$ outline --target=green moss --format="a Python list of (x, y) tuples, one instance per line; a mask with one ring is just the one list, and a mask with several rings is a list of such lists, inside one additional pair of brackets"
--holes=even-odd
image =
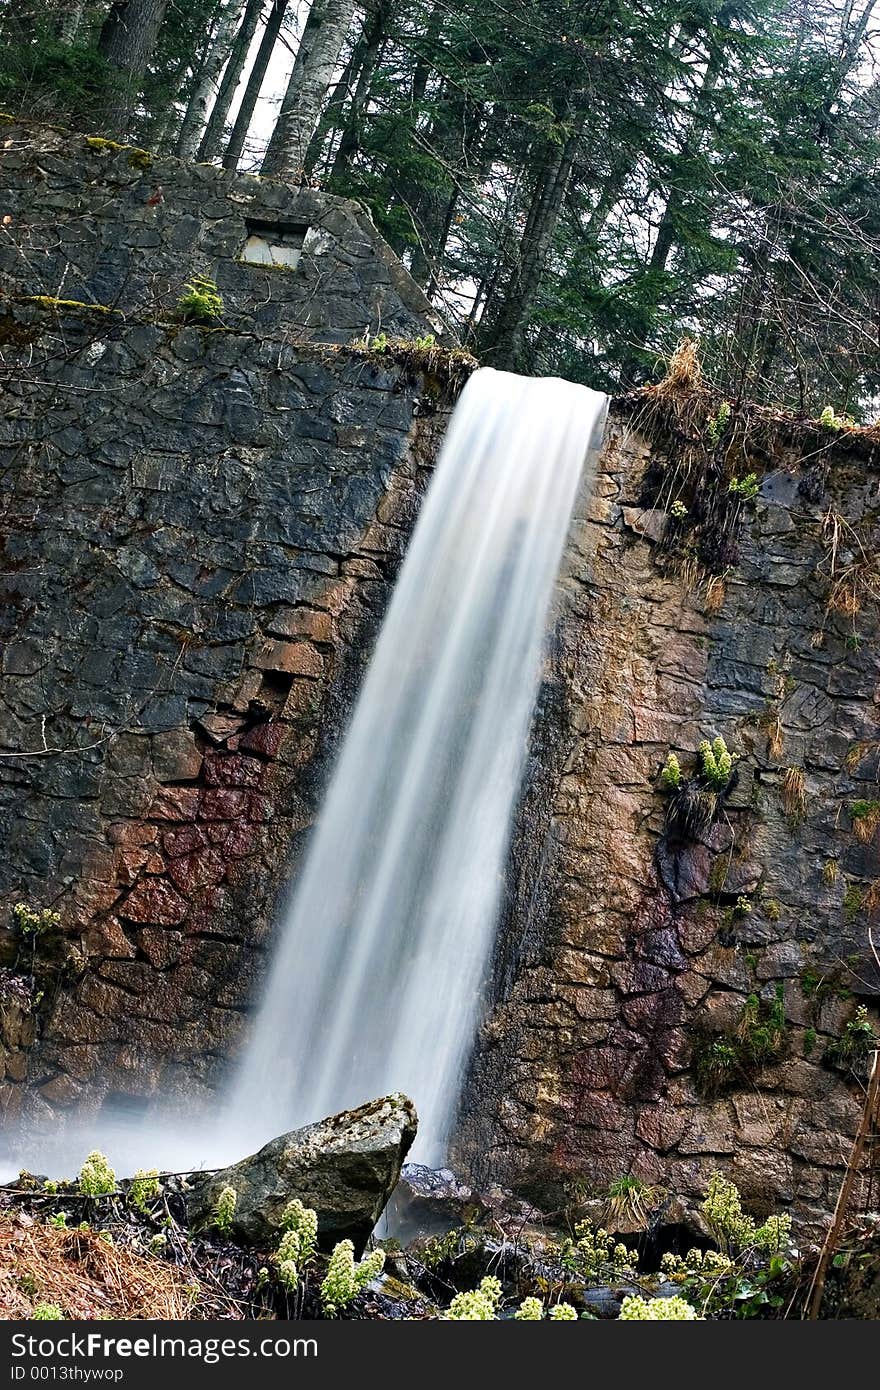
[(748, 1084), (762, 1068), (781, 1059), (786, 1050), (787, 1036), (784, 1008), (784, 987), (779, 983), (772, 1001), (761, 1000), (757, 994), (748, 995), (734, 1032), (707, 1034), (697, 1037), (692, 1054), (692, 1066), (698, 1091), (707, 1099)]
[(272, 273), (280, 273), (289, 275), (297, 273), (297, 267), (287, 264), (276, 262), (258, 263), (240, 256), (235, 258), (237, 263), (246, 266), (251, 270), (264, 271)]
[(709, 1099), (732, 1087), (739, 1075), (739, 1052), (734, 1040), (724, 1035), (719, 1035), (711, 1038), (698, 1039), (695, 1043), (692, 1056), (692, 1066), (697, 1087), (703, 1097)]
[(867, 1073), (868, 1063), (878, 1045), (872, 1024), (868, 1018), (866, 1006), (860, 1005), (844, 1027), (840, 1036), (829, 1044), (823, 1057), (824, 1062), (838, 1070), (863, 1078)]
[(41, 308), (57, 312), (70, 311), (84, 311), (104, 315), (115, 315), (118, 311), (108, 306), (100, 304), (60, 298), (46, 295), (35, 295), (33, 296), (25, 296), (23, 302), (34, 304)]
[(427, 387), (434, 383), (436, 397), (445, 397), (451, 394), (456, 395), (479, 364), (478, 360), (467, 350), (459, 348), (446, 349), (436, 344), (432, 335), (411, 340), (381, 336), (370, 339), (356, 339), (344, 350), (371, 361), (376, 365), (387, 366), (391, 361), (408, 372), (425, 378)]
[(709, 874), (707, 886), (710, 893), (716, 895), (722, 892), (728, 877), (729, 865), (728, 856), (721, 854), (714, 860)]
[(817, 1033), (815, 1028), (810, 1027), (805, 1032), (803, 1042), (803, 1054), (805, 1058), (809, 1058), (814, 1050), (817, 1042)]
[(864, 894), (860, 886), (854, 882), (850, 882), (847, 887), (843, 902), (844, 915), (847, 923), (852, 923), (858, 916), (862, 909)]
[(211, 324), (220, 319), (224, 311), (224, 302), (215, 282), (207, 277), (194, 275), (192, 282), (185, 286), (185, 291), (178, 301), (175, 311), (181, 320), (188, 323)]
[(770, 921), (778, 921), (782, 913), (781, 905), (777, 900), (769, 899), (764, 903), (763, 908), (764, 916)]
[(99, 153), (126, 153), (128, 157), (127, 162), (132, 167), (144, 170), (152, 166), (153, 160), (152, 154), (148, 151), (138, 147), (129, 146), (103, 137), (92, 136), (86, 138), (87, 146)]
[(844, 999), (851, 997), (851, 991), (844, 983), (839, 971), (821, 972), (809, 966), (801, 974), (800, 983), (803, 994), (807, 998), (813, 998), (820, 1002), (827, 998), (834, 997)]
[(830, 991), (830, 983), (827, 977), (821, 975), (810, 967), (802, 972), (800, 979), (801, 990), (805, 997), (820, 997)]
[(64, 1315), (60, 1307), (55, 1304), (43, 1303), (39, 1303), (35, 1305), (32, 1316), (33, 1320), (65, 1320)]

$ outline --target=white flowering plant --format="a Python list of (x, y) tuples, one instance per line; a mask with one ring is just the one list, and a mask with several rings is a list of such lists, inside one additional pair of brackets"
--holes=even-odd
[(237, 1204), (237, 1194), (234, 1187), (227, 1185), (220, 1190), (213, 1207), (212, 1220), (211, 1225), (224, 1236), (230, 1233)]
[[(485, 1276), (475, 1291), (457, 1293), (454, 1297), (446, 1314), (447, 1320), (494, 1320), (497, 1316), (501, 1301), (502, 1289), (500, 1281), (495, 1276)], [(534, 1320), (530, 1317), (526, 1320)]]
[(645, 1299), (639, 1295), (629, 1295), (623, 1299), (619, 1316), (619, 1320), (699, 1320), (699, 1316), (695, 1308), (682, 1297), (675, 1295), (666, 1298), (660, 1297)]
[(114, 1192), (116, 1187), (116, 1176), (106, 1157), (99, 1150), (94, 1150), (89, 1153), (79, 1173), (78, 1186), (81, 1193), (92, 1197), (107, 1195)]
[(363, 1288), (380, 1274), (384, 1266), (385, 1252), (379, 1248), (366, 1255), (357, 1263), (354, 1258), (354, 1246), (350, 1240), (344, 1240), (336, 1244), (328, 1262), (327, 1270), (320, 1289), (321, 1301), (325, 1315), (329, 1318), (335, 1317), (339, 1311), (348, 1305)]
[(595, 1228), (588, 1219), (577, 1224), (575, 1228), (575, 1240), (564, 1240), (560, 1252), (560, 1261), (564, 1268), (587, 1279), (593, 1279), (605, 1276), (618, 1278), (635, 1270), (638, 1260), (638, 1252), (627, 1248), (622, 1242), (618, 1242), (603, 1228)]

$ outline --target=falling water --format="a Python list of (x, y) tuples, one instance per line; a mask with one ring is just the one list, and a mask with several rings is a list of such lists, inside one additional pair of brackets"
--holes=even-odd
[(484, 368), (472, 376), (454, 413), (284, 924), (251, 1044), (235, 1082), (229, 1122), (243, 1153), (270, 1136), (395, 1089), (413, 1097), (420, 1115), (419, 1160), (440, 1160), (490, 958), (513, 809), (521, 777), (550, 601), (584, 460), (599, 441), (606, 397), (559, 379), (529, 379)]

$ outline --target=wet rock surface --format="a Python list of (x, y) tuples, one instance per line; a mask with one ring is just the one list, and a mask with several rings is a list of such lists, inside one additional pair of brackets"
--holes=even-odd
[(481, 1218), (489, 1209), (485, 1198), (463, 1182), (449, 1169), (435, 1170), (422, 1165), (406, 1164), (388, 1206), (385, 1219), (388, 1229), (397, 1238), (404, 1241), (417, 1234), (433, 1235)]
[[(0, 255), (0, 370), (3, 489), (0, 828), (7, 849), (0, 870), (0, 968), (19, 982), (0, 976), (0, 1106), (10, 1126), (57, 1126), (67, 1112), (108, 1108), (136, 1116), (158, 1093), (204, 1100), (241, 1041), (243, 1016), (262, 979), (276, 901), (298, 857), (410, 531), (433, 454), (438, 417), (420, 415), (424, 384), (413, 374), (336, 351), (380, 304), (387, 330), (425, 333), (414, 286), (390, 263), (361, 211), (305, 191), (297, 212), (322, 235), (295, 273), (241, 265), (236, 259), (248, 216), (292, 216), (290, 189), (167, 160), (143, 168), (130, 152), (6, 124), (2, 157), (10, 223)], [(177, 297), (195, 272), (216, 277), (227, 305), (221, 325), (184, 325), (173, 318)], [(62, 941), (23, 940), (10, 915), (18, 900), (60, 912)], [(44, 217), (44, 202), (76, 182), (71, 224)], [(149, 225), (161, 244), (145, 243), (139, 232)]]
[[(676, 444), (649, 445), (615, 404), (595, 484), (576, 509), (516, 834), (495, 975), (496, 1002), (479, 1035), (451, 1161), (475, 1186), (500, 1181), (550, 1210), (629, 1173), (695, 1200), (714, 1167), (728, 1170), (749, 1201), (790, 1208), (806, 1233), (817, 1233), (833, 1206), (861, 1104), (864, 1079), (829, 1068), (825, 1055), (863, 1002), (877, 1033), (880, 977), (867, 940), (876, 912), (876, 829), (863, 841), (855, 831), (852, 806), (876, 800), (880, 735), (880, 624), (873, 600), (846, 614), (830, 606), (829, 552), (822, 521), (830, 507), (873, 552), (879, 513), (877, 461), (849, 455), (841, 442), (828, 456), (821, 495), (809, 501), (796, 485), (802, 472), (798, 447), (788, 444), (771, 463), (757, 452), (752, 464), (767, 486), (740, 522), (739, 560), (711, 590), (687, 577), (645, 482), (660, 461), (675, 470)], [(736, 755), (736, 779), (707, 833), (673, 841), (658, 776), (670, 751), (693, 779), (701, 740), (721, 736)], [(762, 1022), (776, 1009), (782, 1018), (776, 1051), (743, 1069), (736, 1046), (747, 1008)], [(715, 1042), (734, 1064), (713, 1074)]]
[(237, 1194), (230, 1234), (238, 1241), (267, 1248), (276, 1246), (282, 1233), (282, 1213), (293, 1197), (317, 1212), (319, 1246), (330, 1250), (337, 1241), (350, 1238), (361, 1253), (398, 1181), (403, 1163), (416, 1134), (417, 1118), (413, 1104), (405, 1096), (389, 1096), (273, 1139), (255, 1154), (204, 1179), (192, 1179), (192, 1191), (186, 1195), (186, 1222), (195, 1229), (211, 1222), (220, 1193), (229, 1186)]

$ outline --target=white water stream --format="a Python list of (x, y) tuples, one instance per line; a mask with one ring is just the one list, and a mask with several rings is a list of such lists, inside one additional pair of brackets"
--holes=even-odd
[(421, 1120), (414, 1157), (423, 1162), (441, 1162), (492, 950), (511, 822), (521, 780), (551, 598), (584, 462), (599, 444), (607, 398), (561, 379), (533, 379), (483, 368), (471, 377), (454, 412), (281, 932), (252, 1040), (236, 1079), (227, 1121), (242, 1153), (278, 1133), (393, 1090), (413, 1097)]

